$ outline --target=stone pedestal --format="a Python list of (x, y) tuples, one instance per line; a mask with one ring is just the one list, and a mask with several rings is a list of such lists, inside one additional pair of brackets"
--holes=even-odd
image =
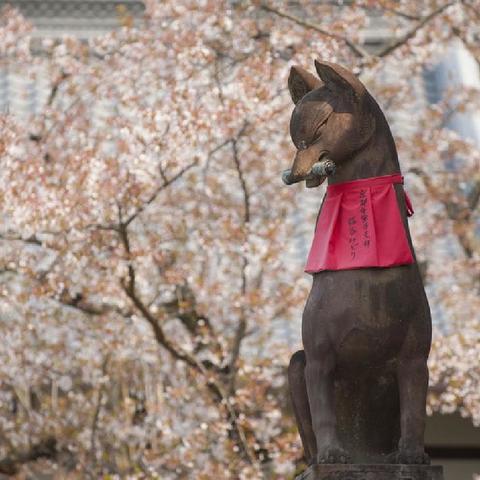
[(349, 464), (345, 465), (337, 464), (312, 465), (294, 480), (444, 480), (443, 470), (442, 466), (408, 465), (378, 464)]

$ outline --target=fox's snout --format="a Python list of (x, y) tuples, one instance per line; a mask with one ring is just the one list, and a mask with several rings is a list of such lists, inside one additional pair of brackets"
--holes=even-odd
[(307, 149), (298, 150), (294, 160), (292, 168), (283, 172), (282, 179), (285, 184), (290, 185), (305, 180), (307, 183), (307, 187), (315, 187), (320, 185), (325, 179), (329, 175), (333, 174), (335, 170), (335, 163), (326, 157), (326, 152), (320, 151), (313, 146)]

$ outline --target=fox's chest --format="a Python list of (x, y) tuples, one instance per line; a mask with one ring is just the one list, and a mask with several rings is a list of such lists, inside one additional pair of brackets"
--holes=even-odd
[(420, 308), (423, 300), (423, 289), (418, 287), (417, 273), (414, 266), (403, 266), (385, 269), (369, 269), (329, 272), (323, 272), (315, 276), (311, 292), (304, 313), (304, 336), (311, 335), (316, 338), (327, 338), (339, 357), (358, 359), (383, 360), (399, 351), (403, 343), (412, 319)]

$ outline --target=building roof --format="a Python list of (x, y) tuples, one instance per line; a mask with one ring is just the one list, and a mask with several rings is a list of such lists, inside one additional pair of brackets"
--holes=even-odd
[(19, 10), (36, 28), (33, 36), (42, 37), (57, 37), (67, 34), (82, 38), (87, 38), (107, 32), (120, 26), (123, 18), (128, 15), (132, 17), (134, 21), (140, 21), (143, 16), (145, 9), (144, 3), (139, 0), (6, 0), (0, 0), (0, 8), (6, 5), (10, 5)]

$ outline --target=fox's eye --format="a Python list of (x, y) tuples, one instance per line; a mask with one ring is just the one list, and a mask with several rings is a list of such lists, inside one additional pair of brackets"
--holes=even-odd
[(318, 139), (321, 135), (321, 133), (323, 129), (326, 124), (328, 119), (325, 120), (325, 121), (320, 124), (317, 128), (315, 133), (315, 137)]
[(307, 144), (303, 139), (300, 143), (299, 141), (298, 148), (299, 150), (303, 150), (307, 149)]

